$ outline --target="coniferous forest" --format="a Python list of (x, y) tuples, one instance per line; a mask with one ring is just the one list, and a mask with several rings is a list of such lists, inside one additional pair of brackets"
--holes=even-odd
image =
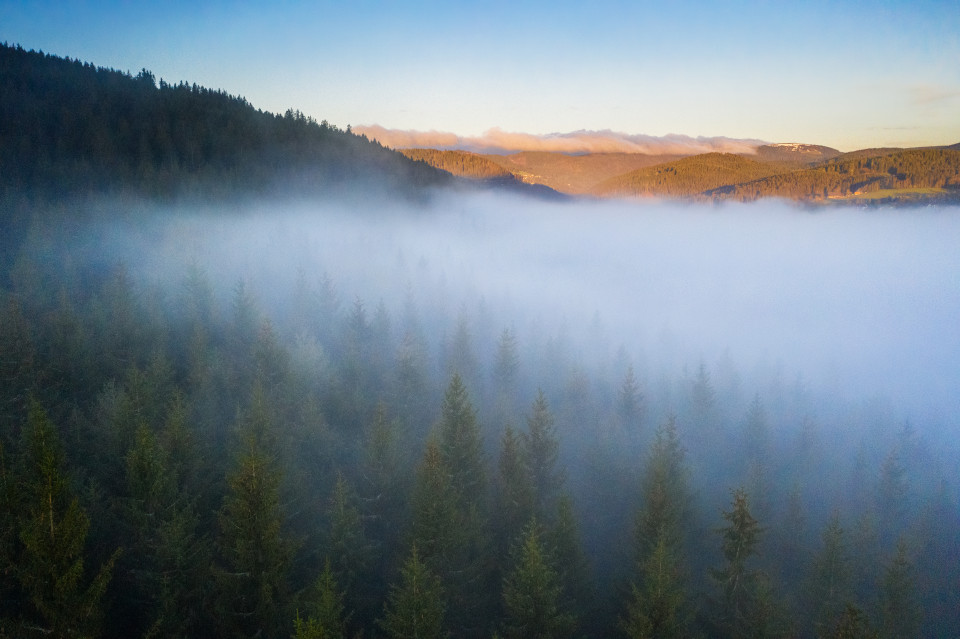
[[(914, 411), (842, 378), (804, 377), (791, 361), (772, 361), (727, 344), (700, 340), (650, 321), (673, 295), (661, 293), (628, 314), (630, 299), (595, 308), (561, 285), (574, 270), (593, 287), (622, 291), (556, 240), (578, 212), (599, 225), (620, 213), (452, 187), (448, 176), (352, 134), (298, 115), (272, 116), (224, 94), (4, 47), (2, 51), (2, 244), (0, 252), (0, 637), (960, 637), (960, 518), (955, 411)], [(716, 223), (734, 210), (716, 209), (703, 218), (677, 210), (648, 222)], [(514, 268), (502, 255), (540, 255), (550, 275)], [(622, 276), (642, 283), (653, 276), (625, 265)], [(90, 99), (40, 99), (69, 88)], [(805, 226), (807, 213), (766, 212)], [(483, 260), (471, 263), (458, 248), (477, 245)], [(930, 398), (949, 395), (930, 371)], [(513, 227), (527, 213), (549, 224)], [(706, 326), (723, 323), (720, 311), (701, 319)], [(876, 231), (875, 217), (853, 219)]]

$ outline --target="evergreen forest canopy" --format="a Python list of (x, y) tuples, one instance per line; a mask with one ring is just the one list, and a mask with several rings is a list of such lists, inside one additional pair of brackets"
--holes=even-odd
[[(91, 139), (105, 139), (101, 157), (59, 138), (80, 121), (63, 108), (64, 125), (4, 131), (0, 319), (0, 636), (441, 637), (887, 637), (960, 635), (960, 529), (955, 356), (950, 323), (960, 305), (950, 286), (960, 267), (947, 251), (957, 212), (816, 217), (785, 209), (724, 209), (725, 218), (679, 207), (641, 212), (617, 206), (558, 204), (485, 193), (422, 191), (449, 178), (368, 141), (298, 116), (273, 117), (217, 91), (162, 83), (5, 47), (0, 82), (41, 98), (88, 81)], [(153, 124), (117, 115), (128, 99), (143, 103), (130, 113), (183, 117), (193, 128), (159, 158), (122, 140), (159, 148)], [(838, 358), (831, 377), (811, 363), (827, 351)], [(198, 160), (179, 156), (191, 143), (213, 140)], [(251, 139), (232, 139), (242, 122), (264, 127)], [(7, 74), (11, 58), (42, 70)], [(859, 319), (884, 314), (875, 333)], [(834, 308), (856, 289), (858, 304)], [(923, 275), (922, 285), (904, 275), (908, 266)], [(933, 333), (947, 333), (943, 344), (926, 344)]]
[(16, 191), (47, 190), (74, 196), (107, 191), (158, 197), (223, 197), (261, 193), (286, 188), (326, 193), (343, 183), (368, 182), (367, 188), (415, 189), (449, 182), (446, 176), (420, 163), (415, 163), (366, 139), (291, 109), (281, 116), (257, 110), (243, 98), (183, 82), (171, 85), (145, 69), (135, 75), (7, 45), (0, 46), (0, 187)]

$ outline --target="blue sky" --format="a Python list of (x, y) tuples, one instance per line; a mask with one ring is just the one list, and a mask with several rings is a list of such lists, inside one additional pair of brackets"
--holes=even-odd
[(243, 96), (260, 108), (279, 112), (291, 107), (341, 126), (378, 124), (389, 129), (446, 131), (474, 137), (492, 128), (540, 135), (581, 130), (612, 130), (630, 134), (710, 136), (818, 143), (846, 150), (865, 147), (950, 144), (960, 141), (960, 11), (955, 0), (940, 2), (555, 2), (280, 2), (274, 3), (172, 2), (157, 6), (135, 2), (0, 2), (0, 40), (133, 72), (145, 67), (170, 82), (185, 80)]

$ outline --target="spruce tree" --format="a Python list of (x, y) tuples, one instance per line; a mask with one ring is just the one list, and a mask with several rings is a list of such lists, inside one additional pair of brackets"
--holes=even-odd
[(582, 624), (594, 606), (594, 590), (590, 566), (583, 550), (580, 532), (574, 511), (572, 498), (567, 492), (563, 492), (558, 500), (557, 511), (553, 525), (544, 534), (544, 539), (547, 546), (552, 548), (561, 589), (561, 602), (579, 627)]
[(835, 511), (822, 535), (822, 548), (814, 559), (808, 590), (810, 601), (810, 612), (817, 631), (822, 633), (828, 631), (844, 612), (852, 597), (850, 563), (843, 529), (840, 522), (839, 513)]
[(685, 452), (679, 441), (675, 421), (672, 416), (658, 428), (642, 484), (642, 505), (637, 519), (636, 536), (636, 568), (625, 616), (621, 620), (621, 627), (632, 639), (652, 637), (666, 638), (683, 636), (686, 632), (688, 612), (685, 578), (684, 543), (685, 528), (689, 498), (684, 461)]
[(504, 634), (511, 639), (530, 639), (571, 637), (576, 622), (562, 602), (563, 588), (554, 565), (555, 560), (543, 542), (543, 534), (535, 518), (527, 526), (512, 553), (514, 567), (503, 579), (503, 599), (506, 616)]
[(375, 558), (375, 548), (368, 540), (364, 527), (356, 496), (346, 479), (338, 471), (336, 483), (330, 498), (327, 513), (329, 529), (326, 547), (327, 557), (332, 565), (337, 581), (345, 591), (352, 610), (365, 608), (368, 591), (368, 571)]
[(625, 617), (621, 621), (621, 627), (630, 639), (672, 639), (686, 636), (686, 591), (678, 552), (665, 534), (659, 534), (646, 556), (641, 558), (637, 569), (642, 577), (631, 585), (631, 593)]
[(40, 405), (31, 401), (24, 435), (21, 483), (22, 488), (19, 524), (19, 557), (16, 563), (16, 576), (27, 602), (23, 612), (22, 633), (43, 636), (94, 636), (98, 633), (102, 618), (101, 599), (110, 580), (117, 552), (101, 567), (86, 585), (84, 558), (89, 521), (70, 489), (60, 439), (53, 425)]
[(733, 493), (732, 509), (721, 514), (728, 524), (718, 531), (722, 537), (722, 548), (725, 564), (722, 568), (711, 571), (712, 576), (720, 590), (720, 610), (721, 626), (730, 637), (757, 636), (754, 627), (757, 588), (759, 573), (750, 565), (750, 560), (757, 555), (757, 547), (763, 530), (750, 513), (747, 493), (741, 487)]
[(533, 515), (533, 493), (524, 453), (519, 438), (513, 428), (507, 425), (502, 436), (498, 467), (496, 522), (498, 538), (498, 555), (504, 556), (513, 542)]
[(287, 572), (292, 556), (293, 545), (283, 536), (283, 514), (280, 502), (280, 473), (268, 446), (271, 425), (262, 396), (256, 389), (249, 415), (241, 426), (241, 447), (234, 467), (227, 477), (228, 491), (219, 514), (220, 530), (218, 545), (221, 564), (216, 571), (219, 598), (217, 614), (225, 634), (237, 637), (276, 637), (281, 635), (283, 614), (288, 595)]
[(361, 498), (361, 511), (366, 532), (377, 559), (375, 567), (378, 605), (386, 595), (386, 573), (398, 558), (402, 534), (407, 525), (407, 502), (410, 484), (406, 469), (401, 466), (398, 434), (399, 420), (388, 420), (385, 405), (381, 403), (377, 408), (373, 421), (366, 438), (362, 469)]
[(555, 431), (554, 420), (542, 390), (539, 390), (530, 415), (527, 419), (528, 431), (523, 436), (524, 454), (529, 470), (534, 502), (534, 513), (543, 520), (547, 520), (553, 515), (557, 497), (564, 480), (564, 473), (557, 468), (559, 445)]
[(295, 639), (344, 639), (346, 635), (346, 621), (344, 609), (344, 592), (340, 590), (333, 573), (329, 559), (326, 559), (324, 569), (312, 587), (305, 606), (306, 618), (301, 618), (299, 610), (295, 619)]
[(401, 582), (392, 587), (384, 610), (384, 617), (377, 623), (389, 639), (441, 639), (447, 637), (449, 633), (445, 630), (445, 596), (439, 578), (420, 558), (415, 544), (401, 571)]
[(847, 604), (837, 618), (831, 630), (822, 636), (826, 639), (878, 639), (879, 635), (871, 626), (867, 617), (862, 610), (851, 604)]
[(338, 471), (336, 481), (328, 503), (327, 514), (329, 529), (327, 544), (327, 557), (333, 557), (335, 575), (348, 591), (355, 584), (369, 561), (371, 550), (364, 531), (361, 514), (357, 505), (358, 500), (352, 488), (341, 472)]
[(462, 546), (462, 522), (457, 506), (456, 493), (452, 485), (450, 474), (436, 444), (430, 441), (427, 446), (423, 459), (418, 469), (412, 500), (412, 541), (420, 550), (424, 561), (439, 574), (443, 574), (447, 569)]
[(442, 413), (437, 435), (437, 443), (444, 462), (450, 470), (452, 482), (461, 511), (466, 513), (473, 509), (479, 515), (484, 507), (485, 483), (485, 475), (482, 444), (475, 412), (460, 374), (454, 374), (447, 389), (442, 406)]

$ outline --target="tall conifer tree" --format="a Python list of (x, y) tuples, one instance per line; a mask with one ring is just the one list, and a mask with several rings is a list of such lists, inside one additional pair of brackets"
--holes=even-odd
[(24, 610), (23, 633), (41, 636), (96, 636), (102, 620), (101, 599), (110, 579), (117, 553), (99, 569), (87, 585), (84, 565), (85, 545), (89, 524), (89, 520), (70, 490), (59, 436), (45, 412), (36, 402), (31, 402), (27, 424), (24, 431), (21, 512), (19, 527), (20, 552), (15, 572), (28, 604)]

